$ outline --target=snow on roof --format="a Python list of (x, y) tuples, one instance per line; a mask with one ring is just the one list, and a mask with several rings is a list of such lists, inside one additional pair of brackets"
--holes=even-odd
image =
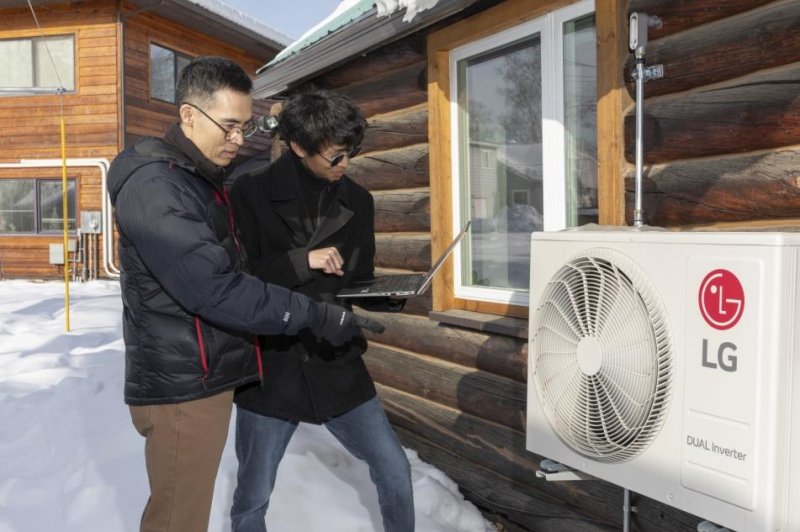
[(239, 26), (285, 46), (292, 42), (292, 38), (281, 32), (265, 24), (252, 16), (237, 9), (219, 0), (186, 0)]
[(276, 64), (316, 42), (345, 25), (371, 11), (374, 6), (377, 10), (377, 17), (386, 17), (402, 9), (407, 9), (402, 21), (410, 22), (418, 12), (435, 6), (440, 0), (342, 0), (335, 10), (325, 19), (307, 31), (299, 38), (284, 49), (265, 66)]

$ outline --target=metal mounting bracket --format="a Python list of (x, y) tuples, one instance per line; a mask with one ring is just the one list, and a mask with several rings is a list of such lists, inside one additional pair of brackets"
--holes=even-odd
[[(660, 79), (664, 77), (664, 69), (663, 64), (657, 64), (644, 67), (643, 72), (643, 80), (646, 82), (652, 80)], [(638, 72), (634, 69), (632, 72), (632, 78), (634, 81), (638, 79)]]
[(540, 462), (540, 469), (536, 471), (537, 478), (543, 478), (548, 481), (566, 481), (589, 480), (595, 479), (595, 477), (579, 471), (549, 459), (545, 459)]
[(701, 521), (697, 526), (697, 532), (734, 532), (729, 529), (716, 524), (709, 521)]

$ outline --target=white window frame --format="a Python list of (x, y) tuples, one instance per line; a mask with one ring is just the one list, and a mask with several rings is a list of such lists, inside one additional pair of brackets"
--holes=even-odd
[[(454, 49), (449, 53), (451, 124), (451, 153), (453, 213), (452, 234), (456, 234), (466, 221), (462, 193), (462, 176), (460, 166), (460, 114), (458, 106), (458, 62), (474, 56), (515, 42), (535, 34), (540, 34), (542, 79), (554, 81), (542, 85), (542, 150), (544, 231), (556, 231), (566, 228), (566, 198), (564, 104), (563, 97), (564, 88), (563, 55), (564, 23), (595, 12), (595, 0), (583, 0), (574, 4), (490, 36)], [(521, 290), (467, 286), (462, 283), (464, 265), (472, 262), (466, 251), (453, 254), (454, 264), (454, 294), (457, 298), (524, 306), (529, 305), (529, 291)]]

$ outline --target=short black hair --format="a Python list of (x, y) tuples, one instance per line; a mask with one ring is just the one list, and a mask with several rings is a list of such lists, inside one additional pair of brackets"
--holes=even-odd
[(292, 96), (284, 106), (279, 116), (279, 133), (287, 145), (293, 140), (309, 154), (317, 154), (327, 144), (341, 145), (352, 148), (360, 144), (368, 124), (361, 111), (349, 97), (330, 90), (314, 88)]
[(192, 60), (181, 72), (176, 84), (175, 97), (178, 105), (188, 102), (201, 105), (208, 102), (218, 90), (229, 89), (245, 94), (250, 94), (253, 87), (252, 81), (243, 68), (231, 60), (220, 57), (210, 56), (201, 56)]

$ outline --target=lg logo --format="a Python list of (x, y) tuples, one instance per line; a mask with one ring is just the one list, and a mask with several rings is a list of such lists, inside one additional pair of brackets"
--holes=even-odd
[[(702, 315), (708, 325), (718, 330), (728, 330), (735, 326), (743, 315), (745, 300), (744, 291), (740, 281), (732, 272), (724, 269), (717, 269), (706, 275), (701, 284), (699, 292), (699, 306)], [(709, 368), (732, 372), (737, 371), (737, 357), (731, 353), (736, 352), (737, 346), (731, 342), (722, 342), (717, 349), (716, 361), (709, 360), (708, 353), (708, 339), (702, 339), (702, 365)]]
[(709, 273), (702, 282), (699, 293), (699, 304), (701, 312), (706, 322), (712, 327), (719, 330), (726, 330), (732, 328), (740, 319), (744, 309), (744, 291), (740, 282), (734, 274), (727, 270), (718, 269)]

